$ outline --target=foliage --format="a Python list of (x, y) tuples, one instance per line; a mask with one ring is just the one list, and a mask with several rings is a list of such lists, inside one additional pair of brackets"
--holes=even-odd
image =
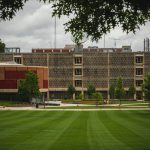
[(122, 79), (120, 77), (117, 82), (117, 85), (115, 91), (115, 97), (120, 100), (124, 97), (125, 93), (123, 86)]
[(4, 53), (5, 51), (5, 43), (2, 42), (0, 38), (0, 53)]
[(103, 97), (101, 93), (99, 92), (95, 92), (97, 93), (93, 93), (93, 98), (95, 98), (99, 103), (100, 105), (102, 103), (103, 99)]
[(141, 86), (142, 96), (143, 94), (143, 100), (145, 97), (144, 98), (145, 93), (145, 89), (144, 82)]
[[(150, 5), (149, 0), (112, 0), (99, 0), (95, 1), (89, 0), (80, 0), (82, 1), (76, 0), (38, 0), (40, 1), (49, 2), (51, 5), (53, 9), (53, 16), (63, 17), (64, 15), (70, 18), (65, 24), (66, 29), (65, 27), (66, 32), (71, 32), (77, 41), (83, 37), (83, 32), (87, 34), (88, 38), (90, 36), (92, 40), (96, 40), (96, 41), (101, 38), (103, 34), (109, 33), (111, 29), (113, 29), (118, 26), (121, 26), (122, 30), (128, 33), (131, 31), (134, 32), (138, 29), (139, 29), (139, 26), (150, 20)], [(8, 19), (12, 19), (18, 10), (22, 9), (24, 5), (27, 0), (12, 0), (8, 1), (4, 0), (0, 0), (0, 19), (4, 20)]]
[(103, 97), (101, 93), (99, 92), (95, 92), (97, 93), (93, 93), (93, 98), (100, 100), (100, 101), (103, 100)]
[(129, 98), (134, 98), (134, 94), (136, 93), (136, 90), (134, 86), (130, 86), (128, 92)]
[(84, 94), (81, 92), (79, 95), (79, 99), (82, 100), (84, 99)]
[(75, 88), (71, 83), (68, 87), (67, 91), (69, 98), (72, 98), (74, 93), (76, 92)]
[(88, 85), (87, 92), (89, 98), (92, 98), (93, 93), (97, 92), (96, 91), (95, 86), (93, 85)]
[(115, 98), (115, 86), (113, 85), (111, 85), (109, 89), (110, 98), (113, 99)]
[(26, 93), (28, 93), (27, 84), (25, 80), (21, 80), (20, 83), (18, 90), (18, 94), (20, 99), (24, 101), (29, 101), (30, 98), (28, 94)]
[(32, 98), (36, 98), (40, 96), (40, 93), (38, 83), (38, 79), (36, 74), (30, 71), (26, 74), (26, 78), (23, 80), (21, 80), (20, 85), (18, 89), (18, 93), (21, 99), (22, 98), (25, 100), (31, 101)]

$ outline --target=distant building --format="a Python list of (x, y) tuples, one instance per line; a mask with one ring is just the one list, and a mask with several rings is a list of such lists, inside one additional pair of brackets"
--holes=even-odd
[[(120, 76), (123, 80), (123, 85), (127, 93), (130, 86), (134, 86), (136, 88), (136, 92), (135, 99), (143, 99), (141, 87), (143, 83), (145, 77), (150, 70), (150, 53), (138, 52), (131, 52), (130, 47), (116, 48), (94, 48), (84, 48), (80, 51), (71, 51), (73, 50), (68, 48), (56, 49), (32, 49), (32, 53), (28, 53), (12, 54), (0, 54), (0, 61), (15, 61), (26, 66), (39, 66), (48, 67), (48, 74), (47, 72), (48, 80), (48, 90), (47, 97), (53, 99), (61, 99), (66, 98), (68, 85), (71, 84), (75, 86), (76, 90), (76, 95), (82, 92), (86, 97), (87, 92), (87, 88), (90, 83), (95, 86), (97, 91), (102, 93), (105, 99), (109, 99), (109, 89), (112, 84), (116, 85), (118, 79)], [(129, 50), (125, 49), (128, 48)]]
[(122, 52), (132, 52), (131, 46), (122, 46)]
[(20, 53), (20, 48), (18, 47), (5, 47), (5, 53)]
[(66, 52), (70, 52), (74, 51), (75, 52), (79, 52), (83, 50), (83, 52), (132, 52), (131, 46), (122, 46), (122, 48), (99, 48), (96, 46), (88, 46), (88, 48), (83, 48), (83, 45), (65, 45), (65, 47), (63, 48), (55, 48), (57, 49), (51, 48), (36, 48), (32, 49), (32, 53), (54, 53), (52, 52), (56, 53), (56, 52), (60, 53), (63, 52), (61, 53)]
[(144, 52), (149, 52), (150, 50), (150, 42), (149, 38), (145, 38), (147, 39), (144, 39)]

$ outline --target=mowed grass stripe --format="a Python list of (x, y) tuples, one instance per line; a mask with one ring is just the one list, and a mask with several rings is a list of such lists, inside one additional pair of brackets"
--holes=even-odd
[[(109, 118), (104, 118), (106, 111), (101, 111), (103, 112), (92, 112), (90, 113), (90, 117), (88, 127), (88, 131), (87, 129), (88, 134), (87, 134), (88, 136), (90, 147), (91, 150), (104, 149), (113, 150), (111, 149), (116, 149), (116, 145), (119, 150), (120, 150), (124, 148), (125, 147), (129, 149), (129, 147), (124, 143), (123, 143), (115, 137), (113, 135), (105, 125), (105, 123), (107, 124), (111, 123), (109, 122)], [(104, 119), (104, 123), (103, 121)]]
[[(69, 112), (71, 113), (66, 112), (62, 112), (64, 113), (62, 117), (57, 120), (52, 120), (54, 121), (50, 123), (49, 126), (42, 131), (40, 132), (39, 133), (36, 137), (32, 138), (32, 140), (31, 141), (27, 141), (23, 143), (23, 150), (27, 150), (25, 149), (33, 147), (31, 148), (34, 150), (40, 150), (42, 149), (47, 150), (51, 149), (52, 145), (55, 143), (57, 144), (58, 139), (66, 132), (69, 130), (67, 130), (70, 125), (73, 121), (74, 119), (78, 118), (78, 114), (74, 112)], [(59, 149), (61, 149), (61, 145), (59, 145)], [(37, 142), (38, 140), (38, 144)]]
[[(147, 119), (149, 114), (150, 117), (150, 111), (134, 111), (134, 115), (132, 115), (133, 113), (133, 111), (121, 111), (120, 113), (114, 114), (118, 117), (119, 117), (120, 122), (124, 122), (123, 126), (124, 125), (126, 127), (127, 127), (138, 135), (142, 137), (144, 139), (149, 141), (150, 130), (149, 131), (150, 125), (150, 121), (149, 123)], [(113, 111), (112, 113), (114, 113)], [(127, 121), (124, 121), (125, 120)]]
[[(125, 144), (132, 149), (140, 150), (145, 149), (147, 149), (148, 150), (150, 147), (148, 143), (148, 141), (144, 141), (146, 140), (144, 139), (135, 132), (134, 131), (132, 128), (136, 128), (138, 126), (132, 126), (131, 127), (131, 122), (129, 120), (130, 116), (129, 114), (128, 118), (125, 118), (122, 120), (119, 118), (123, 117), (122, 113), (128, 113), (125, 111), (115, 111), (117, 112), (112, 111), (112, 113), (106, 112), (103, 116), (102, 122), (113, 136), (121, 142)], [(106, 123), (109, 121), (111, 123)], [(134, 111), (133, 113), (132, 115), (134, 115)], [(126, 125), (129, 124), (130, 124), (130, 125)]]
[[(48, 125), (49, 125), (50, 122), (57, 119), (58, 117), (58, 120), (64, 115), (63, 112), (56, 112), (52, 113), (52, 114), (45, 111), (41, 112), (30, 111), (30, 113), (23, 111), (18, 111), (18, 113), (26, 113), (26, 116), (19, 118), (16, 121), (15, 119), (16, 123), (15, 125), (13, 120), (13, 125), (8, 127), (9, 126), (6, 126), (7, 128), (2, 127), (6, 130), (2, 130), (0, 134), (0, 143), (1, 147), (5, 142), (5, 145), (10, 145), (12, 150), (14, 145), (16, 146), (16, 143), (18, 143), (17, 145), (21, 144), (27, 140), (32, 140), (30, 139), (38, 134), (39, 134), (40, 130), (43, 126), (42, 126), (43, 124)], [(7, 120), (6, 123), (7, 125), (7, 123), (11, 124), (9, 120)], [(12, 111), (12, 117), (15, 113), (16, 116), (16, 113)], [(1, 129), (1, 125), (0, 123), (0, 127)], [(15, 138), (13, 138), (14, 136), (15, 134)]]
[[(26, 149), (38, 150), (39, 149), (49, 149), (50, 145), (58, 139), (59, 137), (67, 127), (72, 120), (78, 115), (73, 112), (68, 113), (66, 112), (58, 112), (54, 113), (46, 112), (47, 116), (44, 116), (44, 118), (37, 118), (36, 122), (35, 123), (33, 119), (32, 126), (30, 122), (26, 124), (26, 129), (28, 129), (29, 130), (24, 130), (16, 135), (18, 138), (14, 140), (16, 141), (10, 139), (12, 143), (10, 143), (11, 145), (10, 145), (12, 150), (19, 149), (25, 150)], [(50, 114), (53, 116), (53, 119), (48, 119)], [(19, 138), (19, 141), (17, 145), (15, 144), (13, 146), (13, 142), (14, 143), (16, 143)], [(32, 117), (36, 117), (35, 113)], [(26, 136), (26, 138), (25, 138), (22, 136)], [(76, 114), (74, 115), (71, 114)]]
[(32, 113), (29, 111), (25, 112), (21, 111), (21, 113), (18, 111), (13, 111), (13, 114), (12, 111), (0, 111), (0, 116), (1, 116), (0, 120), (2, 124), (4, 122), (5, 124), (5, 120), (9, 120), (7, 119), (12, 120), (22, 117), (20, 116), (24, 117), (22, 116)]
[[(0, 150), (42, 150), (40, 149), (47, 150), (95, 150), (102, 149), (110, 150), (114, 149), (121, 150), (150, 150), (150, 141), (149, 143), (150, 135), (150, 126), (149, 128), (150, 120), (150, 111), (88, 111), (84, 112), (80, 111), (56, 111), (52, 112), (46, 111), (12, 111), (8, 113), (5, 111), (7, 115), (6, 115), (0, 111)], [(6, 121), (1, 123), (4, 119)], [(3, 118), (8, 115), (8, 117)]]
[(81, 112), (76, 112), (78, 115), (78, 117), (70, 124), (65, 132), (61, 135), (57, 141), (55, 141), (50, 149), (55, 150), (63, 149), (64, 150), (88, 150), (89, 148), (89, 146), (87, 138), (87, 127), (89, 115), (90, 112), (83, 112), (79, 111)]
[[(3, 121), (0, 125), (0, 129), (4, 129), (1, 132), (1, 134), (5, 133), (5, 128), (9, 134), (10, 135), (16, 133), (20, 131), (25, 130), (29, 128), (32, 129), (32, 125), (34, 128), (34, 125), (37, 123), (35, 122), (39, 123), (40, 119), (42, 118), (46, 119), (45, 114), (47, 114), (47, 112), (41, 112), (43, 113), (37, 112), (37, 113), (33, 111), (20, 111), (22, 112), (18, 111), (12, 111), (12, 114), (6, 119), (8, 120)], [(63, 113), (57, 113), (61, 115)], [(28, 128), (27, 124), (30, 125)], [(52, 116), (49, 116), (49, 118), (51, 117), (52, 119)], [(0, 120), (1, 122), (1, 118)], [(6, 135), (7, 137), (7, 134)]]

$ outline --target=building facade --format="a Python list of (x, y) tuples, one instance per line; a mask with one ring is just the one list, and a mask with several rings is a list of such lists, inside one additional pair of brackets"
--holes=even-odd
[(27, 72), (30, 71), (34, 72), (37, 75), (38, 79), (38, 84), (40, 92), (45, 93), (45, 95), (48, 91), (48, 69), (47, 67), (33, 66), (24, 66), (20, 64), (16, 64), (11, 62), (6, 62), (8, 63), (0, 63), (0, 100), (6, 100), (4, 99), (10, 100), (14, 100), (16, 95), (18, 91), (18, 88), (22, 79), (25, 79)]
[(47, 74), (48, 78), (48, 98), (57, 99), (63, 99), (67, 97), (67, 89), (69, 84), (73, 84), (76, 89), (77, 95), (82, 92), (86, 95), (88, 85), (94, 85), (97, 91), (101, 92), (103, 94), (104, 98), (109, 99), (109, 89), (111, 85), (116, 85), (118, 77), (121, 77), (123, 81), (123, 86), (127, 92), (130, 86), (134, 86), (136, 88), (136, 92), (135, 99), (142, 99), (142, 93), (141, 86), (143, 83), (145, 77), (150, 70), (150, 52), (123, 52), (119, 49), (118, 52), (110, 51), (107, 49), (85, 49), (81, 52), (77, 52), (70, 50), (65, 49), (65, 50), (50, 51), (40, 50), (36, 51), (34, 48), (34, 52), (32, 49), (32, 53), (6, 54), (0, 54), (0, 61), (14, 61), (22, 64), (26, 66), (48, 66), (48, 72)]

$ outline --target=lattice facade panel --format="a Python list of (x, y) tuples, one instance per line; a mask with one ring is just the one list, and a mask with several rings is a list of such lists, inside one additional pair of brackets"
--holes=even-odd
[(47, 54), (41, 54), (43, 53), (37, 54), (38, 53), (34, 54), (36, 53), (32, 54), (31, 53), (29, 54), (23, 54), (23, 64), (29, 66), (47, 66)]
[(58, 77), (49, 79), (49, 87), (52, 88), (67, 88), (69, 84), (72, 84), (73, 86), (73, 79), (72, 81), (69, 77), (69, 79), (65, 78), (67, 79), (63, 78), (56, 78)]
[(94, 53), (91, 52), (87, 53), (83, 53), (83, 79), (84, 77), (83, 83), (83, 87), (86, 88), (87, 88), (89, 84), (91, 84), (95, 86), (97, 88), (107, 88), (108, 86), (108, 53), (102, 53), (98, 52)]
[[(127, 79), (122, 78), (123, 84), (124, 89), (125, 88), (129, 88), (129, 87), (134, 85), (134, 79), (135, 78)], [(117, 80), (119, 79), (110, 79), (110, 85), (112, 85), (116, 86), (117, 84)]]
[(93, 67), (100, 66), (107, 66), (108, 64), (108, 54), (106, 53), (99, 53), (101, 52), (94, 53), (88, 52), (90, 53), (83, 53), (83, 65), (84, 67), (88, 66), (92, 67), (95, 66)]
[(49, 82), (49, 86), (53, 88), (67, 88), (69, 84), (73, 84), (73, 54), (71, 53), (50, 53), (49, 56), (49, 78), (50, 78)]
[(111, 68), (110, 66), (110, 77), (114, 77), (112, 78), (116, 77), (115, 78), (123, 77), (121, 78), (125, 77), (129, 77), (133, 78), (134, 76), (134, 67), (116, 67), (112, 66)]
[(73, 54), (71, 53), (50, 53), (49, 56), (49, 66), (52, 67), (58, 67), (56, 66), (63, 67), (73, 67)]
[(63, 78), (61, 79), (71, 78), (72, 80), (73, 76), (73, 69), (70, 67), (62, 67), (64, 68), (58, 67), (56, 67), (52, 68), (52, 66), (49, 70), (49, 78)]
[(148, 53), (144, 53), (145, 58), (144, 56), (145, 62), (144, 63), (147, 67), (147, 65), (150, 66), (150, 53), (146, 52)]
[(103, 79), (99, 78), (100, 79), (96, 79), (92, 78), (94, 79), (90, 78), (88, 79), (84, 79), (83, 82), (84, 80), (83, 85), (83, 87), (86, 88), (90, 85), (93, 85), (97, 88), (108, 88), (108, 80), (107, 79)]
[(111, 53), (109, 54), (110, 60), (109, 58), (110, 61), (110, 65), (115, 66), (134, 66), (134, 53)]
[(150, 66), (145, 66), (144, 72), (144, 76), (148, 76), (147, 75), (150, 71)]
[(7, 54), (3, 53), (5, 54), (0, 54), (0, 62), (4, 62), (13, 61), (13, 54)]
[(92, 67), (85, 67), (87, 68), (83, 68), (83, 77), (90, 78), (91, 77), (96, 79), (97, 77), (97, 79), (101, 78), (105, 78), (108, 77), (108, 69), (106, 68), (100, 68), (96, 67), (90, 68)]
[(145, 58), (144, 57), (145, 63), (144, 61), (145, 68), (144, 73), (145, 71), (145, 77), (149, 71), (150, 73), (150, 53), (146, 53), (144, 54)]

